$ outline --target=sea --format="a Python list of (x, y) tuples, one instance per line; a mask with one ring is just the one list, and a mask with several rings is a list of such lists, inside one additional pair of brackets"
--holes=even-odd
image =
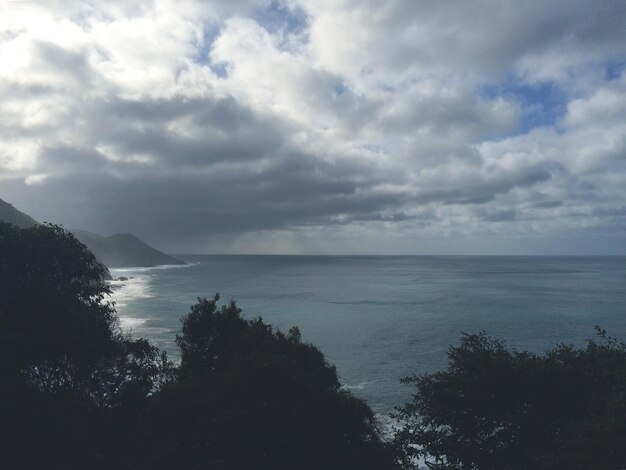
[(514, 349), (541, 353), (561, 343), (583, 345), (596, 334), (593, 326), (600, 325), (613, 337), (626, 338), (626, 257), (401, 256), (343, 256), (179, 255), (187, 264), (183, 266), (112, 269), (114, 278), (128, 278), (113, 281), (115, 300), (122, 327), (134, 336), (147, 338), (175, 359), (179, 357), (174, 338), (181, 328), (180, 319), (200, 297), (212, 298), (217, 292), (224, 303), (234, 298), (246, 318), (258, 317), (284, 331), (298, 325), (304, 340), (317, 346), (337, 368), (343, 387), (365, 400), (381, 418), (411, 399), (412, 388), (399, 382), (401, 378), (446, 369), (448, 347), (458, 344), (463, 334), (483, 331)]

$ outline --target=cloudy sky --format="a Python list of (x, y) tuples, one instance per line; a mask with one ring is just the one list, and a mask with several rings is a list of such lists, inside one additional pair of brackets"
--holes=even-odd
[(166, 251), (222, 253), (626, 254), (626, 0), (551, 0), (371, 0), (193, 1), (189, 0), (57, 1), (0, 0), (0, 197), (36, 218), (101, 233), (132, 232)]

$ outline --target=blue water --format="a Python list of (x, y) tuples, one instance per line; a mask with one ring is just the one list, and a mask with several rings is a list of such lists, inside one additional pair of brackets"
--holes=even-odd
[(118, 309), (124, 325), (132, 327), (133, 334), (146, 337), (176, 357), (175, 335), (179, 330), (181, 317), (198, 296), (211, 297), (218, 291), (223, 301), (235, 299), (247, 317), (262, 316), (264, 320), (284, 330), (293, 325), (299, 326), (304, 339), (317, 345), (338, 369), (342, 383), (368, 402), (376, 412), (386, 414), (409, 399), (411, 390), (399, 382), (400, 377), (443, 369), (446, 365), (448, 345), (457, 344), (462, 333), (483, 330), (514, 348), (542, 352), (560, 342), (582, 344), (594, 335), (594, 325), (599, 324), (615, 336), (626, 337), (626, 258), (613, 257), (584, 258), (564, 257), (516, 257), (292, 256), (180, 256), (190, 264), (181, 268), (112, 270), (114, 276), (133, 276), (118, 292)]

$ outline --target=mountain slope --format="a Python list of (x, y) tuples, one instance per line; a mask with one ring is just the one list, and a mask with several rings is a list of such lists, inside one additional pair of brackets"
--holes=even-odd
[(34, 225), (38, 223), (36, 220), (24, 213), (16, 209), (10, 204), (0, 199), (0, 220), (14, 225), (20, 228), (26, 228)]
[(95, 256), (109, 268), (124, 267), (146, 267), (160, 265), (176, 265), (185, 263), (159, 251), (144, 242), (132, 234), (117, 234), (105, 237), (89, 232), (77, 230), (72, 230), (75, 236), (90, 249)]
[[(86, 245), (93, 254), (104, 264), (109, 268), (126, 267), (151, 267), (159, 265), (185, 264), (185, 263), (161, 252), (150, 246), (132, 234), (117, 234), (107, 237), (89, 232), (77, 230), (71, 230), (79, 241)], [(17, 226), (21, 228), (26, 228), (39, 223), (31, 217), (17, 210), (10, 204), (0, 199), (0, 220)]]

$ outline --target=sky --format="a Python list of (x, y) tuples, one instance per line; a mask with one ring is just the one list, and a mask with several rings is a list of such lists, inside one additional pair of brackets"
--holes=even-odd
[(176, 253), (626, 255), (626, 0), (473, 0), (354, 0), (208, 1), (178, 0), (38, 1), (0, 0), (0, 197), (39, 220), (104, 234), (131, 232), (165, 251)]

